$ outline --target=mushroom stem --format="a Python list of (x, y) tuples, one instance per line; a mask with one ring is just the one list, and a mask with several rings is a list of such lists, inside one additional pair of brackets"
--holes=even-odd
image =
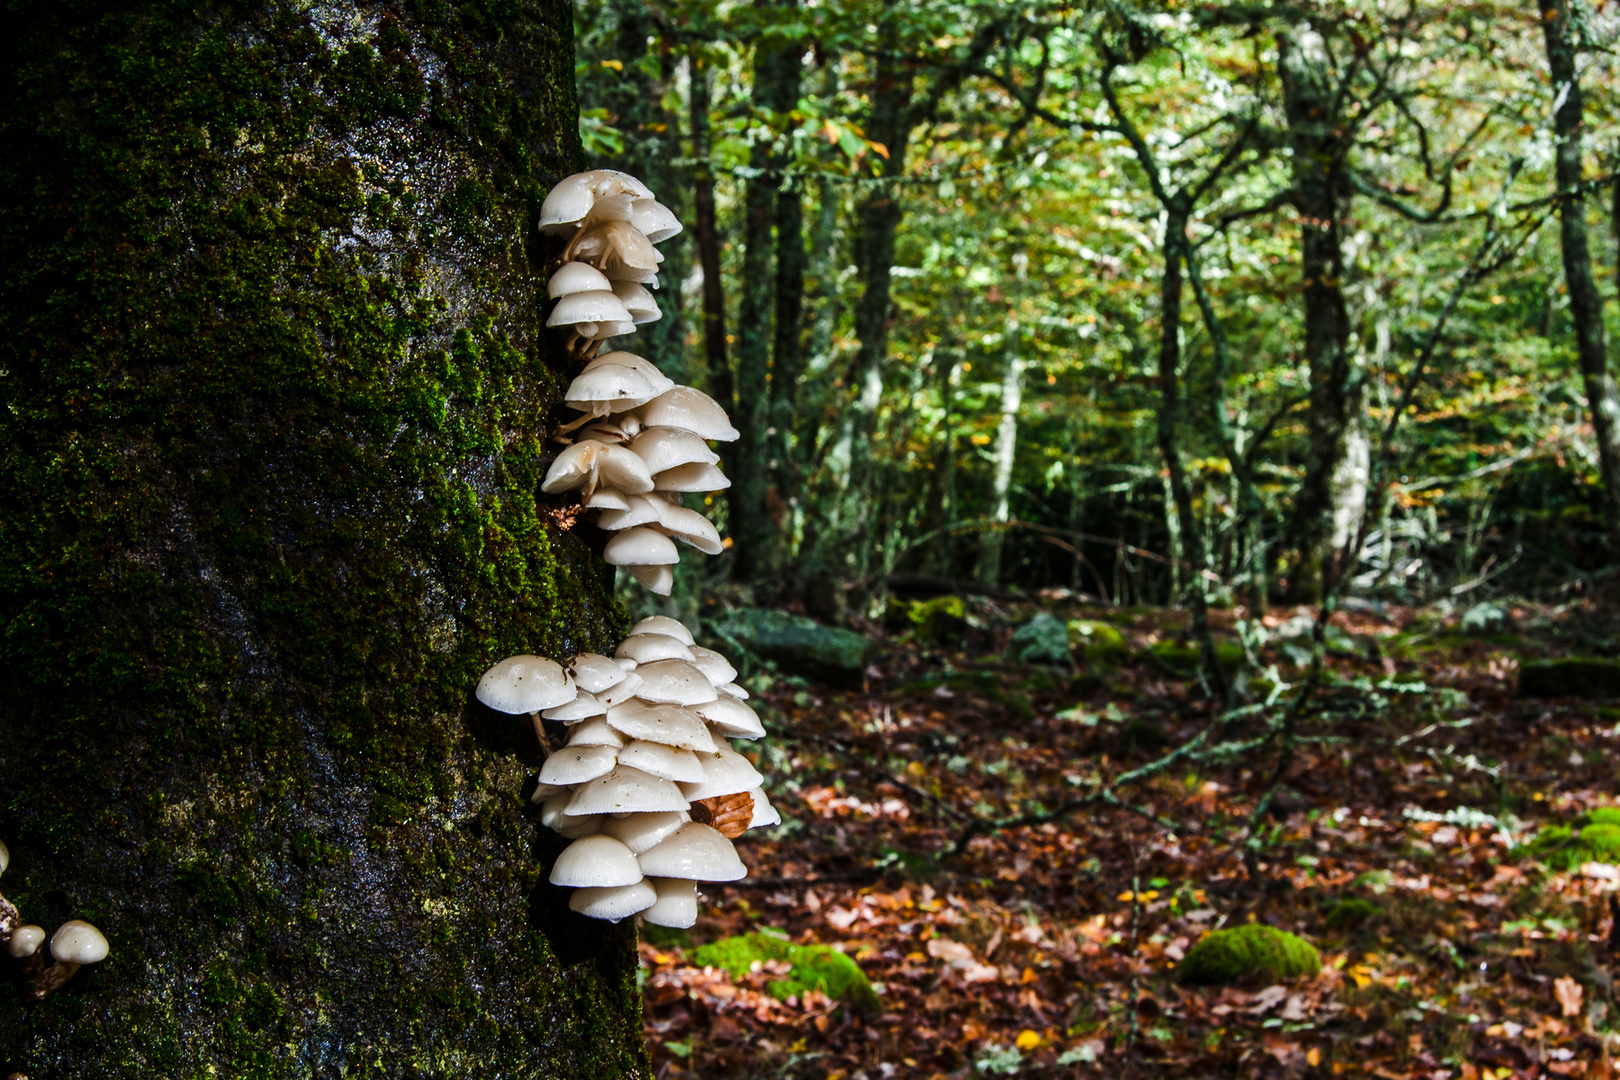
[(538, 711), (529, 713), (535, 733), (539, 742), (543, 754), (546, 758), (557, 749), (546, 729)]
[[(72, 978), (81, 965), (77, 963), (57, 961), (48, 970), (34, 978), (32, 988), (29, 993), (29, 1000), (36, 1002), (41, 1001), (60, 988)], [(41, 950), (35, 956), (42, 956), (45, 950)]]

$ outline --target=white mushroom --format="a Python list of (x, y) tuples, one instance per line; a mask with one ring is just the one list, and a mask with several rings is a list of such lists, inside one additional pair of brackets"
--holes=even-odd
[(570, 898), (569, 908), (582, 915), (615, 923), (656, 906), (658, 895), (653, 885), (643, 880), (632, 884), (618, 887), (587, 887), (577, 889)]
[(645, 427), (629, 443), (630, 448), (646, 462), (650, 471), (654, 474), (686, 464), (714, 464), (720, 460), (719, 455), (713, 451), (701, 437), (689, 431), (670, 427)]
[(655, 615), (644, 618), (633, 626), (630, 631), (631, 635), (646, 634), (660, 634), (674, 638), (689, 646), (693, 646), (695, 642), (692, 632), (678, 620), (667, 616)]
[(593, 291), (613, 291), (613, 284), (596, 268), (580, 262), (567, 262), (553, 273), (548, 282), (548, 295), (553, 299), (572, 294)]
[(67, 982), (81, 966), (95, 964), (105, 959), (109, 952), (109, 944), (101, 932), (90, 923), (80, 920), (71, 920), (61, 925), (51, 939), (50, 950), (55, 963), (35, 980), (29, 996), (34, 1000), (42, 1000)]
[(672, 211), (667, 207), (651, 198), (637, 198), (632, 202), (629, 221), (655, 244), (679, 234), (682, 230), (682, 226)]
[(583, 369), (582, 374), (604, 367), (626, 367), (632, 369), (646, 380), (647, 384), (660, 394), (674, 388), (675, 384), (654, 365), (645, 359), (635, 354), (622, 350), (603, 354), (594, 359)]
[(718, 555), (724, 550), (724, 544), (716, 528), (701, 514), (681, 507), (665, 504), (661, 509), (661, 516), (657, 528), (674, 538), (707, 554)]
[(613, 729), (632, 739), (641, 739), (683, 749), (711, 752), (719, 746), (702, 720), (695, 714), (673, 705), (653, 705), (637, 700), (610, 708), (606, 721)]
[(542, 711), (541, 716), (565, 723), (573, 723), (593, 717), (605, 715), (606, 707), (595, 695), (582, 690), (577, 692), (574, 699), (561, 705)]
[(641, 700), (654, 703), (687, 706), (715, 701), (718, 694), (713, 685), (693, 663), (672, 658), (638, 666), (637, 673), (643, 681), (636, 694)]
[(647, 566), (666, 566), (679, 562), (679, 556), (672, 541), (665, 535), (647, 527), (637, 527), (620, 531), (609, 540), (604, 550), (604, 559), (609, 565), (634, 567)]
[(598, 526), (608, 531), (618, 531), (638, 526), (661, 523), (664, 504), (661, 500), (642, 495), (627, 496), (628, 507), (621, 511), (605, 511), (596, 518)]
[(653, 486), (656, 491), (691, 492), (711, 492), (725, 490), (731, 486), (731, 482), (715, 464), (693, 463), (658, 472), (653, 477)]
[(749, 791), (752, 800), (753, 816), (749, 825), (749, 829), (779, 825), (782, 819), (779, 813), (770, 802), (762, 787), (757, 787)]
[(693, 649), (672, 636), (659, 633), (635, 633), (620, 643), (615, 656), (630, 658), (641, 664), (664, 659), (694, 660)]
[(482, 676), (475, 692), (477, 699), (491, 709), (511, 714), (534, 713), (572, 701), (577, 689), (559, 664), (548, 659), (529, 655), (520, 655), (507, 658), (494, 665)]
[(569, 326), (583, 337), (593, 338), (598, 336), (602, 324), (615, 325), (632, 321), (632, 316), (621, 300), (612, 291), (595, 290), (567, 294), (558, 301), (547, 320), (547, 327)]
[(657, 595), (667, 596), (672, 592), (674, 581), (673, 567), (670, 563), (662, 565), (630, 566), (625, 567), (635, 579), (645, 588)]
[(629, 496), (624, 493), (611, 488), (599, 487), (585, 499), (584, 505), (588, 509), (616, 512), (628, 510), (629, 506)]
[(666, 811), (657, 813), (634, 813), (621, 818), (609, 818), (603, 832), (621, 841), (638, 855), (654, 846), (673, 833), (691, 819), (686, 811)]
[[(571, 745), (549, 755), (539, 773), (540, 783), (556, 785), (574, 785), (584, 783), (606, 774), (613, 768), (621, 751), (609, 745), (575, 746)], [(703, 768), (698, 765), (700, 774)]]
[(745, 877), (747, 872), (730, 840), (710, 826), (692, 822), (683, 826), (673, 834), (638, 857), (642, 872), (649, 877), (668, 877), (702, 881), (732, 881)]
[(764, 779), (746, 758), (722, 744), (713, 753), (701, 753), (697, 755), (704, 769), (704, 779), (694, 783), (682, 783), (681, 790), (690, 802), (745, 792), (762, 785)]
[(565, 234), (573, 230), (591, 211), (599, 198), (628, 195), (635, 199), (651, 199), (653, 193), (636, 178), (620, 171), (601, 169), (574, 174), (558, 182), (548, 194), (542, 205), (539, 226), (542, 232)]
[(565, 395), (565, 403), (578, 410), (600, 417), (636, 408), (655, 398), (657, 393), (641, 373), (632, 368), (621, 365), (603, 365), (582, 373), (572, 381)]
[(10, 955), (18, 959), (33, 957), (45, 940), (46, 935), (44, 929), (36, 925), (25, 925), (14, 930), (7, 946)]
[(697, 912), (696, 882), (688, 879), (672, 878), (648, 878), (656, 892), (656, 902), (641, 913), (643, 921), (656, 925), (674, 928), (689, 928), (696, 924)]
[(630, 885), (640, 881), (643, 876), (637, 864), (637, 856), (621, 842), (604, 834), (595, 834), (573, 841), (558, 857), (549, 875), (550, 882), (555, 885), (577, 887), (609, 887)]
[(612, 291), (623, 303), (635, 324), (639, 325), (660, 320), (662, 314), (655, 298), (642, 284), (627, 281), (611, 282)]
[(601, 832), (606, 819), (600, 816), (569, 816), (564, 812), (573, 795), (572, 791), (564, 791), (546, 799), (542, 804), (540, 819), (542, 825), (569, 839), (576, 839)]
[(633, 671), (634, 661), (621, 661), (622, 669), (628, 674), (625, 680), (598, 695), (599, 699), (610, 707), (630, 701), (639, 690), (643, 679)]
[(550, 467), (542, 483), (542, 491), (551, 494), (582, 488), (590, 494), (600, 482), (620, 492), (641, 494), (651, 490), (652, 478), (643, 461), (624, 446), (601, 443), (593, 440), (582, 440), (564, 449)]
[(729, 695), (740, 700), (747, 700), (750, 696), (749, 692), (742, 686), (734, 682), (716, 686), (717, 691), (723, 694)]
[(598, 268), (611, 280), (626, 280), (625, 271), (637, 272), (634, 277), (655, 272), (663, 257), (644, 234), (626, 221), (606, 221), (583, 228), (570, 243), (564, 254), (569, 258), (588, 262)]
[(618, 748), (624, 746), (627, 740), (609, 726), (605, 714), (587, 719), (573, 727), (567, 744), (568, 748), (605, 747)]
[(570, 816), (680, 810), (688, 809), (689, 802), (674, 783), (651, 775), (633, 767), (620, 764), (605, 776), (591, 781), (576, 789), (565, 811)]
[(579, 689), (593, 694), (597, 694), (624, 681), (628, 673), (610, 658), (594, 653), (581, 653), (570, 658), (563, 663), (572, 675)]
[(716, 701), (695, 706), (694, 710), (717, 729), (723, 736), (731, 738), (756, 739), (763, 737), (765, 733), (762, 723), (752, 708), (742, 701), (728, 694), (721, 694)]
[(703, 766), (693, 751), (646, 740), (634, 740), (618, 753), (620, 762), (638, 768), (652, 775), (680, 783), (692, 783), (701, 782), (705, 776)]
[(9, 850), (6, 846), (3, 841), (0, 841), (0, 875), (3, 875), (5, 871), (9, 866), (10, 858)]
[(740, 437), (740, 433), (731, 425), (724, 409), (709, 396), (691, 387), (677, 386), (652, 399), (637, 409), (639, 419), (645, 427), (675, 427), (691, 432), (705, 439), (720, 441), (733, 441)]
[(717, 652), (701, 647), (695, 646), (691, 649), (693, 661), (709, 680), (717, 686), (733, 681), (738, 673), (725, 657)]

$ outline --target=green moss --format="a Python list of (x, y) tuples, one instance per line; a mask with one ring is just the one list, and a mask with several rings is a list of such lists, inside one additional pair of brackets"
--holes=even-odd
[(1113, 664), (1123, 659), (1128, 651), (1122, 634), (1119, 629), (1105, 622), (1075, 618), (1067, 623), (1066, 628), (1070, 646), (1083, 660), (1093, 663)]
[[(1171, 641), (1161, 641), (1150, 646), (1149, 650), (1161, 663), (1184, 677), (1190, 678), (1195, 675), (1201, 662), (1201, 650), (1197, 645)], [(1245, 662), (1242, 646), (1234, 642), (1216, 642), (1217, 663), (1228, 676), (1236, 674)]]
[(1620, 825), (1620, 807), (1614, 806), (1596, 808), (1582, 815), (1576, 819), (1576, 824), (1580, 826), (1595, 825)]
[(767, 990), (781, 1000), (814, 989), (835, 1000), (846, 999), (869, 1011), (877, 1011), (881, 1005), (866, 976), (852, 959), (826, 945), (799, 946), (771, 932), (755, 932), (745, 935), (722, 939), (694, 950), (691, 954), (692, 963), (724, 969), (736, 980), (745, 976), (756, 961), (785, 961), (792, 966), (785, 978), (769, 981)]
[(1347, 898), (1337, 901), (1329, 911), (1325, 919), (1325, 926), (1330, 930), (1336, 931), (1352, 929), (1382, 914), (1382, 909), (1369, 901), (1359, 898)]
[[(1558, 872), (1572, 870), (1587, 862), (1620, 864), (1620, 823), (1595, 821), (1590, 824), (1571, 826), (1551, 826), (1544, 829), (1528, 843), (1515, 849), (1514, 855), (1535, 858)], [(1612, 822), (1616, 817), (1613, 808), (1604, 808), (1587, 817), (1601, 814)]]
[(1320, 955), (1312, 945), (1294, 934), (1254, 922), (1231, 930), (1215, 931), (1205, 936), (1187, 953), (1177, 971), (1178, 981), (1188, 985), (1219, 985), (1253, 981), (1271, 982), (1314, 975), (1320, 968)]
[(932, 644), (953, 644), (961, 640), (967, 628), (965, 603), (960, 596), (948, 595), (925, 601), (914, 601), (910, 604), (908, 616), (916, 638), (920, 641)]

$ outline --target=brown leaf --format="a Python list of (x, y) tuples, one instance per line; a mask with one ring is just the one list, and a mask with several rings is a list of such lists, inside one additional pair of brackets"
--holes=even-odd
[(693, 821), (711, 826), (728, 838), (736, 838), (746, 831), (753, 817), (753, 802), (750, 792), (742, 792), (734, 794), (703, 799), (691, 804), (690, 815)]
[(1554, 993), (1561, 1007), (1563, 1017), (1574, 1017), (1580, 1015), (1583, 998), (1583, 988), (1575, 979), (1565, 976), (1554, 980)]

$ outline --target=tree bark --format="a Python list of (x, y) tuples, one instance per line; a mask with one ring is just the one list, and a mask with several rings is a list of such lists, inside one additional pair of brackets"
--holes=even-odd
[[(1009, 300), (1009, 309), (1005, 324), (1005, 363), (1001, 391), (1001, 408), (996, 442), (995, 465), (992, 481), (993, 520), (999, 524), (1010, 519), (1010, 488), (1016, 453), (1019, 410), (1021, 406), (1023, 365), (1019, 340), (1021, 332), (1015, 297)], [(983, 534), (977, 576), (982, 585), (993, 587), (999, 582), (1006, 529), (992, 528)]]
[(1304, 317), (1303, 349), (1310, 373), (1310, 394), (1307, 412), (1308, 451), (1305, 475), (1296, 497), (1289, 542), (1295, 556), (1289, 575), (1289, 596), (1297, 602), (1310, 602), (1321, 595), (1330, 559), (1329, 553), (1334, 479), (1344, 452), (1344, 436), (1352, 411), (1358, 404), (1351, 381), (1350, 328), (1343, 286), (1342, 226), (1348, 214), (1350, 199), (1347, 163), (1349, 137), (1336, 109), (1339, 99), (1324, 56), (1289, 33), (1278, 34), (1279, 65), (1292, 157), (1292, 200), (1301, 220), (1301, 265)]
[(549, 242), (534, 227), (548, 185), (578, 165), (571, 8), (555, 0), (482, 7), (365, 4), (111, 5), (65, 2), (13, 7), (0, 46), (0, 324), (0, 662), (11, 675), (0, 711), (0, 830), (13, 856), (2, 887), (31, 923), (89, 918), (110, 938), (112, 954), (42, 1003), (28, 1004), (10, 958), (0, 992), (0, 1074), (116, 1080), (182, 1075), (468, 1077), (616, 1077), (646, 1077), (633, 927), (580, 919), (544, 879), (561, 846), (523, 796), (539, 754), (529, 721), (488, 713), (469, 696), (482, 669), (504, 655), (606, 649), (622, 630), (603, 563), (535, 497), (550, 454), (544, 439), (570, 372), (543, 323)]
[(1554, 114), (1554, 130), (1558, 141), (1554, 159), (1563, 263), (1577, 352), (1598, 450), (1606, 540), (1611, 551), (1620, 553), (1620, 391), (1607, 363), (1601, 298), (1595, 282), (1589, 248), (1582, 178), (1582, 130), (1584, 102), (1576, 71), (1577, 47), (1570, 34), (1570, 7), (1576, 0), (1538, 0), (1553, 90), (1559, 104)]
[(691, 60), (689, 107), (692, 156), (697, 163), (692, 179), (694, 239), (702, 274), (703, 338), (710, 394), (730, 412), (735, 410), (735, 391), (729, 362), (725, 326), (723, 281), (720, 260), (720, 240), (711, 166), (709, 162), (709, 115), (711, 100), (708, 64), (697, 49), (692, 51)]

